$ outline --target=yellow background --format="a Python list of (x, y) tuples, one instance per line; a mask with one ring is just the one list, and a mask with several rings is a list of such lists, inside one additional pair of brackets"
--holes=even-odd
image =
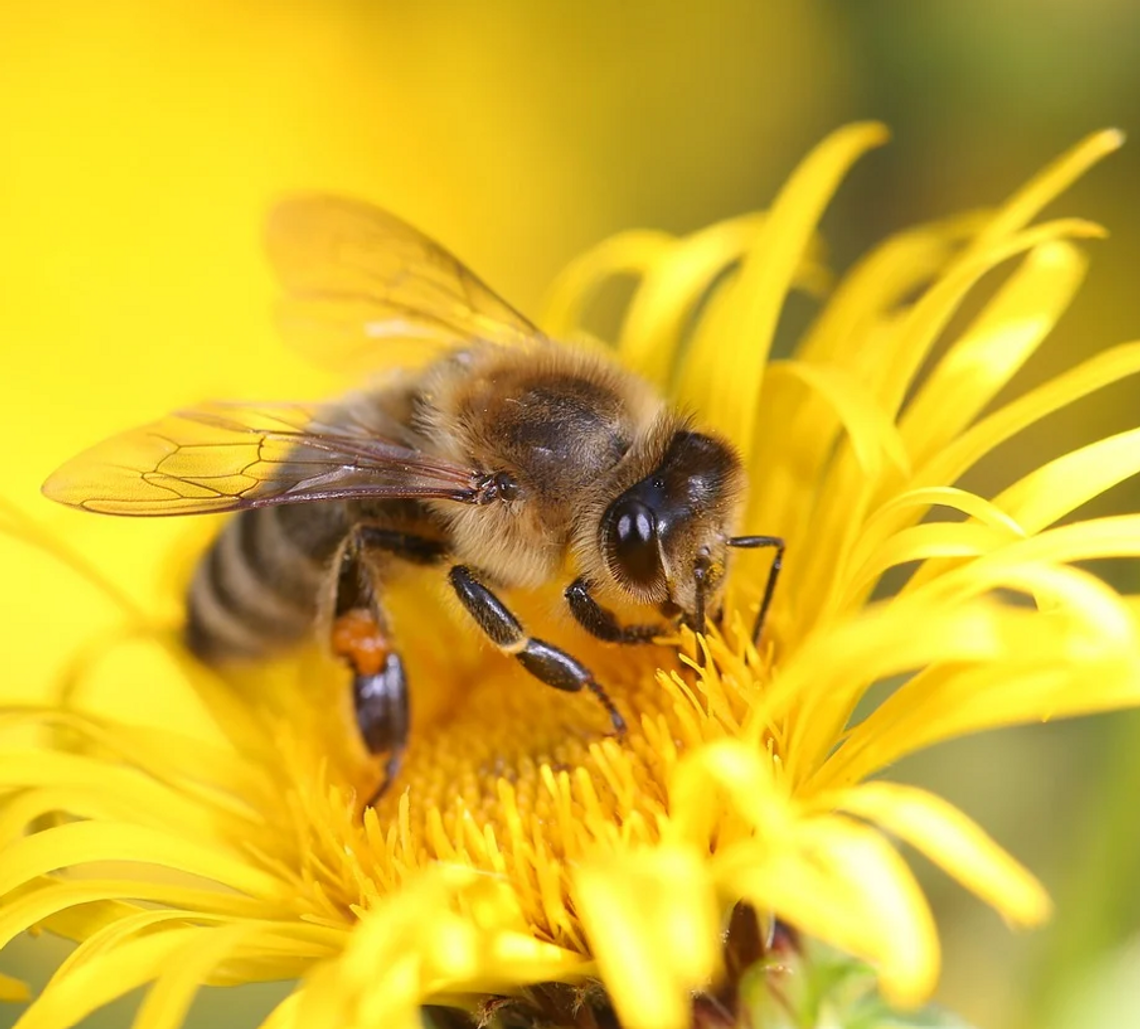
[[(851, 118), (881, 117), (894, 127), (896, 143), (860, 166), (824, 222), (840, 267), (870, 241), (909, 222), (995, 201), (1085, 132), (1106, 125), (1140, 128), (1140, 9), (1128, 0), (893, 3), (720, 0), (710, 3), (498, 3), (49, 1), (7, 0), (0, 9), (0, 420), (4, 497), (63, 537), (148, 607), (168, 574), (161, 557), (189, 528), (185, 522), (131, 522), (80, 516), (41, 501), (37, 486), (59, 461), (106, 434), (207, 396), (303, 399), (333, 391), (337, 383), (285, 353), (268, 319), (272, 289), (257, 246), (260, 217), (275, 196), (300, 187), (352, 192), (383, 204), (444, 240), (523, 311), (536, 312), (545, 286), (564, 261), (610, 232), (639, 225), (681, 231), (766, 204), (795, 161), (826, 132)], [(1137, 717), (1116, 718), (1002, 734), (945, 747), (901, 770), (959, 801), (1051, 884), (1061, 907), (1053, 927), (1032, 937), (1012, 937), (993, 915), (936, 876), (930, 878), (949, 950), (942, 1000), (979, 1026), (1071, 1026), (1059, 1000), (1113, 962), (1112, 950), (1140, 928), (1134, 870), (1139, 862)], [(1115, 235), (1096, 247), (1092, 279), (1073, 312), (1022, 381), (1031, 382), (1105, 344), (1139, 336), (1140, 149), (1131, 146), (1064, 199), (1064, 211), (1103, 220)], [(0, 539), (0, 649), (6, 694), (41, 695), (76, 644), (114, 622), (114, 612), (89, 587), (29, 548)], [(1122, 387), (1035, 435), (1009, 462), (1135, 422), (1136, 390)], [(41, 960), (60, 946), (45, 939), (0, 957), (4, 972)], [(216, 997), (209, 1010), (235, 1027), (253, 1023), (263, 995), (247, 990), (242, 1018)], [(1124, 486), (1097, 508), (1136, 507), (1137, 490)], [(1140, 996), (1140, 958), (1132, 957), (1131, 989)], [(120, 1007), (103, 1024), (127, 1024)]]

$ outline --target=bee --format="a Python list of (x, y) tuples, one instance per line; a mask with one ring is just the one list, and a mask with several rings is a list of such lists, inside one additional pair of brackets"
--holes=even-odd
[[(316, 405), (209, 402), (105, 441), (61, 466), (43, 485), (45, 496), (88, 512), (149, 516), (235, 512), (197, 567), (188, 595), (185, 642), (207, 664), (255, 660), (319, 632), (350, 671), (356, 721), (368, 751), (386, 760), (374, 801), (396, 778), (409, 736), (408, 676), (385, 614), (385, 584), (395, 563), (448, 566), (447, 579), (459, 602), (489, 641), (548, 687), (593, 693), (619, 736), (626, 722), (602, 684), (573, 655), (530, 634), (499, 596), (501, 589), (533, 589), (566, 574), (566, 610), (591, 635), (614, 644), (646, 644), (680, 621), (702, 631), (708, 616), (719, 617), (729, 548), (774, 548), (774, 558), (752, 632), (758, 639), (782, 563), (785, 543), (779, 537), (732, 535), (746, 485), (741, 462), (730, 444), (669, 405), (648, 383), (603, 354), (555, 343), (487, 287), (453, 255), (392, 214), (352, 199), (310, 194), (285, 201), (270, 214), (266, 235), (268, 257), (283, 287), (280, 322), (286, 334), (322, 348), (329, 357), (368, 354), (396, 341), (430, 348), (419, 370), (399, 372), (334, 402)], [(607, 602), (647, 604), (660, 616), (650, 623), (624, 624)]]

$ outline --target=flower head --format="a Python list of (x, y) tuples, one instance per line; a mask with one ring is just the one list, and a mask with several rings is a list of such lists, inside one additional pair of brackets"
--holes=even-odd
[[(6, 720), (47, 730), (40, 744), (7, 754), (0, 828), (0, 941), (38, 925), (82, 942), (20, 1022), (22, 1029), (70, 1026), (110, 998), (151, 982), (136, 1024), (145, 1029), (178, 1025), (200, 984), (300, 978), (298, 988), (267, 1021), (274, 1029), (415, 1026), (423, 1003), (467, 1005), (541, 984), (601, 982), (626, 1029), (688, 1026), (694, 992), (713, 988), (725, 974), (721, 932), (738, 903), (870, 961), (893, 1001), (917, 1004), (934, 988), (940, 956), (927, 904), (890, 837), (910, 843), (1017, 924), (1039, 923), (1050, 908), (1040, 884), (959, 811), (928, 792), (873, 777), (908, 752), (972, 731), (1140, 703), (1135, 606), (1075, 562), (1140, 553), (1140, 518), (1125, 516), (1057, 525), (1089, 499), (1140, 468), (1137, 429), (1055, 457), (988, 499), (954, 485), (983, 456), (1048, 413), (1140, 369), (1140, 343), (1115, 347), (999, 407), (993, 401), (1063, 312), (1086, 270), (1078, 242), (1102, 231), (1076, 218), (1030, 224), (1043, 206), (1121, 140), (1111, 131), (1088, 138), (994, 211), (920, 227), (885, 241), (841, 280), (789, 360), (768, 360), (778, 318), (788, 291), (829, 289), (814, 226), (850, 163), (885, 137), (880, 126), (858, 124), (833, 135), (806, 159), (768, 210), (682, 238), (627, 232), (572, 264), (551, 293), (546, 325), (554, 336), (576, 339), (596, 289), (617, 274), (638, 278), (616, 345), (620, 359), (736, 443), (751, 477), (743, 530), (784, 536), (788, 555), (760, 646), (748, 632), (771, 556), (737, 555), (722, 628), (645, 648), (609, 649), (568, 628), (547, 627), (553, 594), (518, 598), (528, 621), (590, 662), (627, 717), (628, 735), (611, 738), (595, 705), (540, 687), (453, 624), (430, 576), (408, 580), (392, 603), (415, 689), (412, 744), (396, 787), (359, 816), (376, 771), (352, 731), (342, 673), (315, 652), (224, 681), (184, 656), (173, 636), (136, 610), (125, 613), (134, 647), (151, 648), (145, 688), (198, 697), (213, 720), (211, 733), (139, 726), (83, 705), (73, 692), (55, 708), (9, 708)], [(983, 275), (1009, 265), (1011, 272), (935, 362), (932, 351)], [(856, 708), (874, 685), (890, 682), (894, 691), (866, 716)], [(897, 567), (913, 571), (893, 593), (879, 585)]]

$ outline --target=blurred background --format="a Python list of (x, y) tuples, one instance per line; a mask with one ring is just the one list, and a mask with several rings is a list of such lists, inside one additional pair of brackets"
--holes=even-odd
[[(2, 496), (59, 534), (144, 604), (155, 604), (164, 553), (186, 525), (77, 518), (37, 497), (40, 482), (60, 461), (100, 437), (206, 396), (311, 398), (336, 385), (283, 352), (268, 320), (271, 288), (258, 246), (259, 219), (273, 198), (296, 187), (343, 191), (376, 200), (443, 240), (524, 311), (537, 312), (545, 286), (568, 259), (613, 231), (640, 226), (683, 232), (767, 204), (798, 159), (826, 133), (851, 119), (880, 118), (893, 127), (894, 143), (862, 160), (823, 222), (836, 267), (900, 226), (999, 201), (1055, 155), (1095, 128), (1140, 129), (1140, 6), (1130, 0), (943, 0), (924, 3), (712, 0), (700, 5), (598, 2), (391, 3), (380, 0), (6, 1), (0, 9), (0, 421), (4, 450)], [(994, 915), (939, 875), (925, 875), (943, 930), (947, 961), (939, 999), (977, 1027), (1030, 1029), (1140, 1025), (1140, 818), (1140, 716), (1129, 714), (987, 735), (941, 747), (897, 770), (957, 802), (1047, 882), (1059, 906), (1050, 928), (1015, 936)], [(1092, 275), (1073, 309), (1018, 382), (1024, 387), (1108, 344), (1139, 337), (1140, 143), (1095, 170), (1055, 207), (1106, 223), (1113, 236), (1095, 245)], [(104, 599), (42, 555), (0, 538), (2, 656), (7, 693), (42, 694), (74, 646), (115, 621)], [(1045, 426), (1025, 443), (1024, 460), (1136, 423), (1137, 387), (1123, 385)], [(0, 956), (0, 970), (42, 982), (64, 945), (44, 938), (19, 943)], [(204, 1001), (198, 1024), (255, 1025), (268, 1000), (265, 990)], [(1095, 512), (1136, 508), (1140, 493), (1127, 485), (1095, 503)], [(91, 1024), (125, 1026), (128, 1010), (117, 1005)], [(1117, 584), (1137, 588), (1136, 571), (1120, 568)], [(0, 1027), (18, 1012), (0, 1007)]]

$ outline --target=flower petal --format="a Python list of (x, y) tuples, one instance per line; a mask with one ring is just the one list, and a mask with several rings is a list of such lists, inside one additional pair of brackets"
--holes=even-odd
[[(1140, 473), (1140, 429), (1135, 429), (1095, 442), (1040, 466), (997, 496), (993, 503), (1008, 513), (1008, 517), (1027, 533), (1037, 533), (1069, 514), (1090, 500), (1128, 478)], [(932, 560), (916, 571), (906, 585), (904, 592), (912, 591), (955, 566), (951, 562)]]
[[(646, 270), (625, 314), (618, 342), (618, 351), (624, 364), (662, 388), (678, 388), (672, 377), (678, 370), (677, 358), (698, 307), (707, 298), (710, 289), (716, 289), (721, 275), (753, 247), (767, 220), (767, 214), (762, 213), (724, 221), (670, 244)], [(792, 280), (791, 286), (819, 293), (830, 283), (829, 275), (812, 250), (806, 250)]]
[[(958, 242), (948, 230), (940, 226), (915, 230), (886, 241), (846, 275), (794, 354), (797, 361), (843, 371), (864, 384), (878, 380), (873, 371), (884, 358), (879, 352), (888, 337), (879, 324), (904, 300), (943, 269)], [(755, 490), (750, 500), (751, 523), (787, 531), (805, 522), (822, 471), (842, 427), (828, 403), (818, 395), (804, 395), (802, 390), (774, 390), (768, 381), (759, 405), (757, 449), (752, 467), (763, 470), (763, 490)]]
[(704, 413), (711, 426), (735, 441), (747, 461), (753, 446), (757, 400), (775, 328), (788, 291), (819, 218), (846, 171), (862, 153), (886, 141), (886, 129), (875, 122), (849, 126), (831, 135), (801, 163), (773, 203), (766, 223), (746, 258), (733, 288), (731, 303), (719, 305), (707, 314), (706, 332), (699, 334), (685, 361), (680, 401)]
[(907, 563), (942, 558), (974, 557), (992, 552), (1024, 536), (1014, 534), (1004, 525), (998, 526), (968, 523), (927, 523), (900, 530), (871, 551), (871, 556), (861, 565), (856, 566), (836, 584), (843, 587), (834, 605), (838, 610), (852, 606), (856, 599), (865, 596), (887, 570)]
[(1014, 923), (1023, 926), (1039, 925), (1050, 916), (1051, 904), (1043, 886), (972, 821), (951, 804), (919, 788), (887, 782), (871, 782), (833, 794), (822, 794), (812, 804), (824, 810), (834, 807), (870, 820), (914, 846), (949, 874)]
[(674, 243), (645, 273), (624, 317), (617, 349), (624, 363), (661, 388), (668, 386), (680, 346), (692, 315), (711, 282), (746, 251), (764, 223), (766, 216), (760, 215), (726, 221)]
[[(52, 786), (52, 796), (67, 794), (74, 798), (74, 804), (61, 806), (14, 805), (0, 816), (0, 846), (20, 836), (27, 824), (27, 817), (62, 810), (75, 814), (97, 813), (111, 820), (133, 816), (154, 827), (190, 830), (197, 834), (221, 829), (222, 813), (207, 810), (190, 798), (171, 791), (140, 770), (111, 764), (91, 757), (51, 751), (30, 750), (8, 755), (0, 770), (0, 788)], [(257, 828), (251, 820), (233, 821), (226, 827), (236, 835), (243, 831), (254, 837)]]
[(221, 964), (240, 946), (265, 931), (262, 925), (240, 922), (202, 931), (187, 940), (171, 954), (165, 968), (155, 980), (139, 1009), (131, 1029), (179, 1029), (185, 1020), (195, 996), (217, 966)]
[(909, 1008), (927, 1000), (936, 983), (941, 955), (934, 923), (923, 894), (899, 854), (878, 832), (833, 815), (801, 822), (783, 848), (769, 855), (742, 844), (713, 859), (724, 890), (748, 900), (761, 911), (770, 911), (809, 934), (865, 959), (876, 967), (883, 992), (891, 1002)]
[(1127, 377), (1140, 373), (1140, 341), (1111, 348), (1062, 373), (1048, 382), (1031, 390), (973, 425), (914, 471), (913, 486), (953, 483), (982, 457), (1030, 425), (1083, 397)]
[(675, 237), (661, 231), (632, 230), (615, 235), (572, 261), (560, 274), (548, 292), (543, 308), (542, 326), (553, 338), (567, 338), (573, 335), (582, 323), (584, 314), (599, 288), (608, 280), (620, 275), (641, 275), (648, 271), (674, 241)]
[(89, 862), (121, 860), (126, 854), (134, 861), (150, 863), (204, 877), (254, 896), (276, 896), (283, 887), (279, 879), (255, 866), (248, 860), (217, 845), (162, 832), (137, 825), (101, 821), (73, 823), (51, 828), (11, 843), (0, 855), (0, 896), (30, 880), (56, 869)]
[(624, 317), (617, 348), (626, 364), (663, 389), (669, 385), (679, 350), (694, 311), (718, 277), (747, 251), (767, 218), (763, 214), (720, 223), (677, 242), (646, 271)]
[(986, 241), (1009, 233), (1028, 223), (1048, 204), (1068, 188), (1096, 163), (1122, 146), (1124, 142), (1124, 134), (1114, 128), (1093, 133), (1059, 157), (1013, 194), (1002, 206), (997, 214), (981, 233), (982, 240)]
[(711, 982), (720, 965), (719, 912), (715, 894), (698, 851), (678, 846), (664, 846), (628, 854), (608, 854), (573, 870), (574, 896), (590, 945), (622, 1025), (631, 1029), (685, 1029), (690, 1023), (691, 990)]
[(1036, 533), (1056, 522), (1090, 500), (1130, 477), (1140, 473), (1140, 427), (1100, 440), (1066, 454), (1039, 467), (999, 494), (994, 503), (1006, 512), (1030, 533)]
[(908, 451), (916, 463), (924, 461), (967, 426), (1042, 342), (1071, 302), (1084, 277), (1088, 261), (1077, 248), (1063, 241), (1053, 241), (1034, 248), (997, 294), (939, 362), (903, 414), (899, 426)]
[(779, 785), (778, 759), (737, 739), (724, 739), (698, 747), (686, 754), (675, 770), (669, 784), (670, 818), (666, 831), (668, 841), (681, 841), (703, 848), (709, 846), (714, 839), (724, 843), (732, 838), (734, 827), (726, 822), (726, 815), (735, 815), (743, 829), (742, 836), (779, 839), (787, 827), (790, 812), (787, 790)]
[(299, 1025), (298, 1018), (301, 996), (300, 990), (296, 990), (278, 1004), (264, 1021), (260, 1024), (259, 1029), (295, 1029)]
[(1068, 238), (1095, 238), (1105, 236), (1105, 230), (1094, 223), (1080, 219), (1059, 219), (1006, 235), (980, 235), (910, 310), (899, 327), (891, 361), (880, 364), (881, 378), (876, 393), (885, 410), (893, 415), (899, 411), (910, 387), (931, 349), (965, 299), (986, 273), (1014, 257), (1053, 241)]
[(497, 993), (536, 983), (578, 979), (592, 966), (582, 956), (536, 938), (529, 930), (510, 883), (482, 875), (459, 863), (437, 863), (414, 875), (360, 918), (339, 957), (311, 970), (297, 1003), (296, 1021), (310, 1029), (339, 1029), (346, 1025), (418, 1026), (419, 1006), (458, 993)]
[(4, 974), (0, 973), (0, 1001), (18, 1003), (23, 1003), (31, 1000), (31, 993), (27, 983)]
[(1114, 590), (1092, 576), (1077, 576), (1075, 568), (1066, 570), (1075, 574), (1065, 576), (1057, 565), (1098, 558), (1140, 556), (1140, 515), (1128, 514), (1086, 521), (1057, 527), (1030, 537), (1013, 541), (981, 558), (947, 572), (910, 591), (911, 596), (941, 594), (945, 596), (973, 595), (1000, 587), (1025, 588), (1036, 576), (1074, 587), (1073, 613), (1080, 615), (1080, 605), (1087, 604), (1090, 612), (1095, 609), (1107, 633), (1111, 631), (1121, 641), (1131, 642), (1132, 636), (1127, 613)]
[[(1090, 574), (1071, 568), (1036, 568), (1024, 571), (1027, 585), (1047, 593), (1074, 591), (1064, 607), (1033, 613), (1020, 609), (996, 610), (993, 617), (1012, 625), (1021, 624), (1025, 638), (1020, 644), (1012, 636), (1002, 659), (963, 666), (958, 663), (934, 664), (903, 684), (860, 723), (850, 729), (846, 740), (826, 759), (814, 781), (816, 789), (831, 784), (845, 785), (870, 775), (918, 749), (971, 732), (1140, 704), (1140, 661), (1136, 650), (1137, 615)], [(1132, 625), (1124, 627), (1117, 623), (1121, 613)]]
[(978, 218), (970, 218), (914, 228), (884, 240), (860, 260), (841, 280), (826, 306), (794, 350), (796, 359), (818, 364), (837, 365), (855, 374), (867, 367), (865, 337), (872, 326), (895, 312), (920, 289), (935, 279), (962, 245), (962, 240), (976, 234)]
[(117, 947), (81, 963), (63, 966), (16, 1024), (16, 1029), (70, 1029), (92, 1012), (157, 977), (173, 958), (193, 942), (199, 942), (205, 930), (195, 927), (178, 927), (166, 929), (120, 943)]
[(794, 361), (777, 361), (768, 366), (767, 376), (777, 390), (786, 378), (797, 380), (806, 385), (827, 403), (846, 431), (856, 458), (867, 479), (878, 480), (884, 457), (898, 472), (909, 473), (909, 460), (904, 446), (893, 423), (872, 400), (861, 384), (835, 367), (828, 368)]
[[(832, 591), (845, 598), (852, 596), (851, 571), (874, 562), (879, 549), (900, 525), (917, 520), (928, 511), (937, 507), (945, 507), (967, 515), (1009, 540), (1023, 538), (1028, 534), (1008, 513), (984, 498), (956, 487), (942, 486), (906, 490), (895, 495), (872, 512), (862, 526), (845, 568), (838, 569)], [(843, 610), (843, 601), (834, 603), (834, 609)]]
[[(24, 888), (5, 895), (0, 914), (0, 950), (21, 932), (72, 908), (82, 908), (88, 916), (98, 915), (95, 920), (100, 925), (107, 921), (100, 914), (106, 912), (121, 917), (141, 910), (135, 905), (117, 902), (129, 900), (157, 902), (190, 910), (219, 915), (255, 917), (265, 912), (255, 901), (233, 894), (147, 880), (64, 880), (41, 876)], [(100, 907), (100, 902), (116, 902)]]
[(786, 723), (785, 768), (797, 783), (828, 753), (861, 695), (877, 681), (940, 661), (969, 661), (995, 658), (1009, 645), (1002, 632), (1012, 629), (1012, 622), (995, 620), (992, 603), (980, 602), (958, 606), (892, 601), (871, 606), (858, 616), (815, 633), (800, 646), (779, 671), (745, 725), (746, 738), (761, 740), (769, 723)]

